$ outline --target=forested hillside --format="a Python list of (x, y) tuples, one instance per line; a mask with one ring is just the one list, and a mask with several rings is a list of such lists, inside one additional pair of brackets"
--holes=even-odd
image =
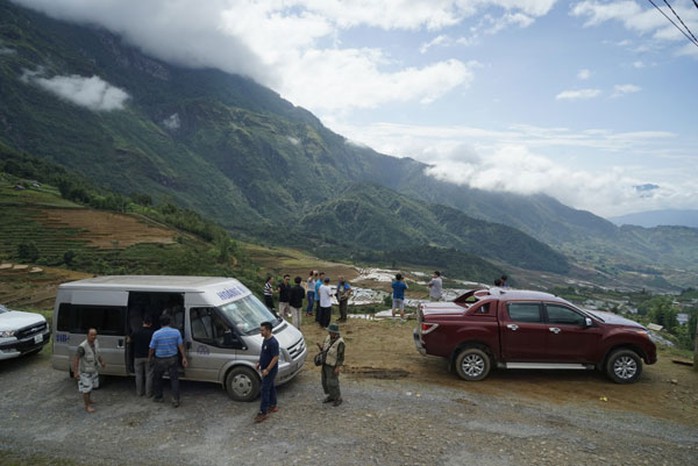
[[(569, 273), (571, 260), (602, 275), (611, 274), (639, 286), (646, 283), (667, 285), (684, 283), (678, 270), (697, 271), (696, 231), (626, 231), (594, 215), (570, 208), (546, 196), (524, 196), (480, 191), (440, 181), (425, 175), (425, 165), (410, 159), (390, 157), (354, 144), (323, 126), (316, 117), (247, 78), (209, 69), (186, 69), (147, 57), (117, 36), (97, 28), (56, 21), (8, 2), (0, 0), (0, 142), (7, 148), (2, 157), (11, 162), (14, 152), (47, 160), (123, 197), (150, 199), (153, 205), (171, 205), (198, 213), (241, 238), (305, 247), (316, 253), (347, 257), (381, 257), (395, 250), (413, 251), (431, 248), (479, 256), (496, 264), (554, 273)], [(55, 89), (67, 83), (77, 86), (100, 85), (104, 99), (91, 106)], [(435, 267), (447, 255), (433, 253)], [(654, 246), (671, 240), (671, 248)]]

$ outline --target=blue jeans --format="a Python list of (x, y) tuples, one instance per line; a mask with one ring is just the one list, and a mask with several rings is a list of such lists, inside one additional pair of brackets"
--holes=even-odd
[(154, 379), (154, 399), (163, 399), (163, 381), (162, 376), (167, 372), (169, 376), (170, 380), (172, 395), (173, 400), (179, 402), (180, 400), (178, 361), (178, 356), (171, 356), (173, 357), (161, 358), (155, 358)]
[(308, 291), (307, 294), (307, 298), (308, 304), (307, 302), (306, 312), (307, 314), (311, 314), (313, 310), (313, 308), (315, 297), (315, 292), (313, 291)]
[(275, 378), (279, 369), (276, 365), (268, 375), (262, 378), (260, 413), (268, 413), (270, 408), (277, 406), (277, 400), (275, 384)]

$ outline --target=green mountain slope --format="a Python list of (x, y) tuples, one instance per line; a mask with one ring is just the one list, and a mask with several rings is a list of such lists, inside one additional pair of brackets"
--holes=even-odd
[[(642, 269), (644, 251), (661, 267), (696, 267), (690, 235), (671, 235), (673, 247), (667, 254), (652, 246), (667, 236), (665, 232), (627, 234), (602, 218), (567, 207), (547, 196), (520, 196), (480, 191), (440, 181), (425, 175), (425, 165), (410, 159), (396, 159), (349, 143), (345, 138), (328, 130), (310, 113), (281, 99), (276, 93), (245, 78), (213, 70), (188, 70), (149, 58), (105, 30), (60, 22), (0, 0), (0, 144), (49, 160), (90, 179), (93, 183), (126, 195), (141, 193), (160, 203), (172, 203), (199, 212), (240, 236), (294, 245), (307, 236), (314, 251), (344, 251), (348, 256), (375, 247), (369, 256), (385, 252), (387, 246), (418, 250), (426, 246), (478, 255), (506, 264), (562, 274), (569, 266), (560, 252), (590, 268), (599, 266), (599, 257), (620, 269)], [(95, 78), (128, 94), (123, 110), (93, 111), (54, 95), (39, 84), (43, 81), (62, 77)], [(371, 185), (381, 185), (390, 191), (365, 188)], [(510, 228), (494, 227), (492, 223), (506, 224)], [(491, 222), (480, 225), (476, 219)]]

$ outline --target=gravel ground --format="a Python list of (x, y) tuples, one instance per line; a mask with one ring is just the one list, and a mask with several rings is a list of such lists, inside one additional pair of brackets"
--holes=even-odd
[(237, 403), (230, 400), (220, 386), (214, 384), (182, 382), (182, 405), (178, 408), (136, 397), (132, 379), (111, 377), (95, 395), (97, 413), (84, 413), (74, 380), (50, 368), (48, 350), (38, 356), (0, 362), (0, 390), (2, 394), (2, 422), (0, 426), (0, 464), (179, 464), (198, 465), (221, 464), (257, 464), (342, 465), (467, 464), (490, 465), (564, 464), (695, 465), (698, 452), (698, 428), (675, 424), (638, 414), (600, 410), (596, 407), (539, 403), (507, 397), (470, 394), (467, 390), (415, 382), (408, 378), (376, 379), (357, 374), (342, 375), (343, 404), (338, 408), (323, 404), (318, 371), (308, 366), (297, 379), (278, 389), (280, 411), (259, 425), (252, 422), (259, 403)]

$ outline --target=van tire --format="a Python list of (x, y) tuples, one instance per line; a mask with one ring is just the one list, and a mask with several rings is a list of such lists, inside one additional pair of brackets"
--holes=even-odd
[(261, 382), (255, 370), (245, 366), (236, 366), (229, 371), (225, 380), (225, 387), (228, 394), (233, 400), (246, 402), (253, 401), (259, 395)]

